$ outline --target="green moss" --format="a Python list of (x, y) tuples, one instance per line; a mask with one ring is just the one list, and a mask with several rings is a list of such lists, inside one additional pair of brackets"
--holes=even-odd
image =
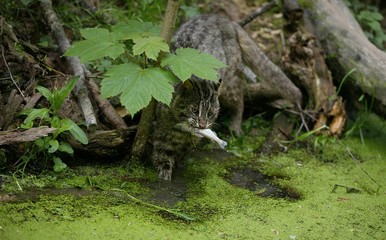
[(299, 0), (298, 2), (301, 7), (304, 8), (312, 8), (314, 5), (313, 1), (305, 0)]
[[(29, 201), (25, 198), (22, 202), (4, 203), (0, 204), (0, 239), (176, 239), (348, 239), (382, 239), (386, 234), (386, 197), (385, 193), (386, 179), (386, 151), (381, 147), (385, 136), (381, 125), (373, 129), (366, 129), (365, 144), (355, 135), (342, 140), (327, 141), (318, 146), (324, 150), (313, 153), (301, 148), (293, 149), (286, 154), (281, 154), (271, 157), (254, 155), (253, 150), (261, 143), (262, 137), (248, 137), (230, 140), (230, 150), (239, 156), (230, 157), (220, 150), (208, 150), (203, 153), (197, 153), (187, 161), (182, 178), (187, 189), (181, 201), (170, 207), (182, 213), (195, 217), (196, 221), (187, 221), (153, 207), (140, 201), (135, 201), (121, 192), (110, 190), (116, 188), (149, 202), (157, 202), (151, 198), (153, 190), (146, 185), (154, 181), (154, 171), (134, 163), (127, 169), (117, 166), (97, 166), (79, 167), (60, 174), (49, 173), (33, 178), (32, 176), (18, 181), (22, 188), (40, 184), (43, 190), (47, 186), (58, 188), (72, 188), (77, 187), (88, 194), (75, 194), (68, 192), (58, 195), (42, 195)], [(271, 177), (272, 183), (297, 192), (302, 196), (299, 200), (294, 200), (258, 197), (260, 192), (234, 186), (224, 178), (236, 167), (246, 167), (257, 170)], [(359, 193), (349, 193), (345, 187), (338, 187), (333, 191), (336, 185), (359, 190)], [(171, 195), (178, 195), (179, 187), (169, 189)], [(2, 188), (6, 189), (13, 182), (5, 182)], [(159, 186), (168, 186), (167, 181)], [(15, 193), (18, 188), (11, 190)]]

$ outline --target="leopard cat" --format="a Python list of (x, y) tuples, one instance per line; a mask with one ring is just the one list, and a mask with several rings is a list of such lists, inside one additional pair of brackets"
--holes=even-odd
[(172, 44), (172, 49), (181, 48), (195, 48), (202, 52), (210, 54), (227, 65), (226, 68), (219, 69), (218, 74), (221, 84), (211, 81), (201, 79), (193, 75), (189, 80), (176, 86), (172, 102), (170, 107), (161, 104), (157, 110), (157, 119), (154, 133), (152, 158), (155, 166), (158, 172), (158, 177), (165, 180), (171, 180), (173, 168), (176, 163), (184, 158), (194, 147), (198, 142), (201, 139), (193, 134), (195, 128), (211, 128), (215, 123), (219, 113), (220, 107), (220, 102), (222, 108), (228, 109), (232, 116), (229, 129), (237, 135), (242, 134), (241, 124), (244, 106), (243, 97), (243, 80), (240, 76), (240, 67), (242, 63), (241, 49), (238, 43), (236, 25), (227, 19), (216, 15), (202, 15), (192, 19), (181, 26), (174, 36)]
[(177, 86), (174, 98), (170, 107), (163, 105), (158, 106), (157, 113), (157, 120), (155, 128), (153, 144), (153, 152), (152, 157), (158, 173), (158, 178), (166, 180), (171, 180), (173, 168), (176, 162), (184, 159), (187, 154), (192, 151), (195, 145), (199, 142), (200, 138), (194, 135), (194, 128), (201, 128), (199, 129), (210, 128), (215, 123), (220, 109), (220, 105), (218, 99), (218, 82), (203, 80), (193, 76), (192, 78)]

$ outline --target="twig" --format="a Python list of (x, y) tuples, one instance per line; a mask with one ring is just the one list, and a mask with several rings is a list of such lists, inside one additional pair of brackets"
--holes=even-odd
[(339, 141), (337, 142), (342, 145), (354, 161), (363, 173), (374, 183), (378, 186), (378, 188), (376, 192), (378, 193), (381, 187), (381, 186), (377, 181), (373, 179), (367, 171), (362, 168), (361, 164), (358, 159), (354, 156), (348, 147), (337, 138), (335, 138)]
[[(85, 119), (86, 125), (89, 130), (96, 130), (97, 122), (96, 118), (91, 101), (88, 96), (88, 91), (85, 84), (85, 74), (81, 63), (79, 57), (67, 57), (66, 59), (71, 67), (74, 75), (76, 76), (80, 76), (80, 80), (78, 81), (74, 91), (82, 110)], [(70, 46), (70, 41), (69, 41), (57, 15), (52, 6), (52, 0), (48, 0), (46, 1), (42, 1), (41, 3), (45, 16), (46, 20), (48, 24), (55, 36), (57, 42), (59, 46), (61, 52), (64, 53)]]
[(99, 87), (91, 77), (91, 72), (87, 69), (85, 68), (84, 70), (88, 79), (89, 79), (88, 84), (88, 86), (94, 98), (97, 103), (99, 108), (103, 113), (111, 124), (117, 129), (127, 129), (128, 127), (122, 118), (117, 112), (114, 108), (109, 101), (101, 97)]
[(192, 221), (196, 220), (195, 218), (183, 213), (170, 209), (166, 208), (153, 204), (143, 201), (131, 195), (127, 192), (124, 190), (114, 188), (109, 190), (114, 191), (125, 193), (129, 199), (136, 203), (139, 203), (148, 207), (154, 208), (154, 209), (167, 212), (178, 217), (188, 221)]
[(272, 8), (276, 5), (277, 5), (277, 0), (274, 0), (264, 5), (256, 10), (245, 18), (238, 22), (241, 27), (243, 27), (257, 17), (261, 15), (266, 12)]
[(332, 191), (330, 192), (335, 193), (338, 188), (338, 187), (345, 188), (347, 193), (358, 193), (362, 192), (358, 189), (353, 187), (349, 187), (344, 185), (339, 184), (335, 184)]
[(25, 97), (21, 90), (14, 79), (11, 71), (10, 70), (10, 69), (5, 58), (4, 52), (4, 48), (3, 45), (0, 45), (1, 46), (3, 61), (4, 59), (4, 63), (9, 73), (11, 79), (19, 92), (23, 98)]

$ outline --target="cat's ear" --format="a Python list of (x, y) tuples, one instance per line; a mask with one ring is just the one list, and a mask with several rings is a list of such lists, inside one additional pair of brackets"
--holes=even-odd
[(215, 90), (217, 91), (221, 84), (222, 80), (222, 79), (221, 77), (215, 85)]
[(193, 89), (193, 86), (191, 82), (189, 81), (191, 80), (187, 80), (183, 82), (180, 87), (180, 92), (183, 93), (187, 92)]

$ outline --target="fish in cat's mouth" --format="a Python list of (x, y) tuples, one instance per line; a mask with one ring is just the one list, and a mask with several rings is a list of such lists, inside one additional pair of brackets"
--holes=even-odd
[(206, 129), (202, 129), (196, 128), (194, 130), (195, 132), (193, 133), (197, 136), (201, 137), (205, 137), (215, 142), (223, 149), (227, 146), (227, 142), (219, 138), (216, 133), (212, 130), (207, 128)]

